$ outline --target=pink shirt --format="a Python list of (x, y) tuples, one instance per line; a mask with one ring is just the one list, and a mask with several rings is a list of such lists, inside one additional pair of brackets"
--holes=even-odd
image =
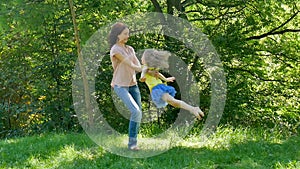
[(112, 63), (113, 71), (114, 69), (113, 76), (111, 83), (112, 86), (116, 85), (121, 86), (132, 86), (137, 84), (136, 75), (136, 73), (134, 69), (125, 63), (120, 62), (114, 55), (117, 54), (123, 55), (124, 59), (128, 59), (132, 61), (134, 64), (139, 65), (140, 65), (140, 63), (135, 54), (135, 53), (134, 49), (130, 46), (126, 45), (126, 48), (120, 46), (116, 44), (111, 48), (110, 53), (110, 58)]

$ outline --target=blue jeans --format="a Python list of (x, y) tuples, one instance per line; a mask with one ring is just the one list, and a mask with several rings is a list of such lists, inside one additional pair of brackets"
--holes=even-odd
[(124, 103), (131, 113), (129, 125), (129, 141), (128, 146), (129, 148), (136, 145), (137, 143), (137, 136), (141, 121), (142, 117), (141, 104), (141, 98), (140, 91), (137, 85), (126, 87), (115, 85), (114, 88), (114, 90), (117, 95), (122, 101)]

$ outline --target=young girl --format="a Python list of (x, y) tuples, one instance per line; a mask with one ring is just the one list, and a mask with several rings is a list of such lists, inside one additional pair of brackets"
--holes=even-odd
[[(204, 115), (204, 114), (199, 107), (194, 107), (188, 104), (183, 101), (175, 99), (174, 97), (176, 93), (174, 87), (164, 84), (163, 81), (168, 82), (173, 82), (175, 79), (175, 77), (169, 77), (167, 78), (160, 73), (159, 74), (159, 69), (164, 69), (169, 68), (168, 59), (171, 54), (166, 51), (160, 51), (152, 49), (146, 49), (144, 52), (141, 60), (143, 65), (142, 73), (140, 79), (141, 82), (145, 82), (149, 88), (151, 95), (152, 100), (158, 109), (166, 106), (168, 104), (173, 105), (171, 106), (182, 108), (189, 111), (193, 114), (200, 120)], [(157, 73), (153, 73), (154, 70)], [(151, 71), (151, 73), (148, 72)]]

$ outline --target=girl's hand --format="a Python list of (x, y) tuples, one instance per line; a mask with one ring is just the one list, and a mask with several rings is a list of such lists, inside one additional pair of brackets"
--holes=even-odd
[(173, 82), (175, 79), (175, 77), (169, 77), (165, 79), (167, 80), (165, 81), (169, 82)]
[(152, 76), (156, 77), (157, 79), (159, 76), (159, 72), (156, 70), (149, 70), (146, 72)]
[(142, 77), (138, 80), (141, 82), (145, 82), (146, 78), (144, 77)]

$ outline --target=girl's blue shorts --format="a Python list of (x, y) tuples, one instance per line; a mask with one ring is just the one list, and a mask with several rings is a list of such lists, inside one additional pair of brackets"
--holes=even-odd
[(151, 96), (152, 100), (156, 106), (157, 108), (161, 108), (166, 106), (168, 103), (163, 100), (162, 97), (165, 93), (167, 93), (171, 95), (173, 97), (175, 96), (176, 92), (175, 88), (174, 87), (163, 84), (159, 84), (155, 86), (152, 89)]

